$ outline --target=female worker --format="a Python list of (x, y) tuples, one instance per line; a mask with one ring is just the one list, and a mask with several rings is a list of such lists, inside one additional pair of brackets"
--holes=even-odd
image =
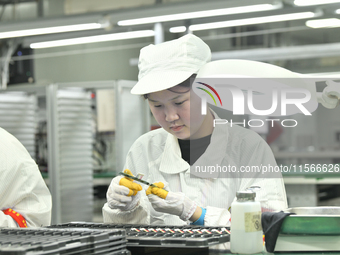
[(104, 222), (119, 223), (126, 223), (180, 225), (191, 223), (201, 225), (228, 225), (230, 217), (229, 208), (236, 195), (237, 191), (246, 189), (251, 186), (260, 186), (257, 197), (267, 209), (280, 210), (287, 207), (286, 196), (282, 178), (268, 179), (262, 177), (256, 178), (195, 178), (190, 175), (190, 166), (201, 165), (209, 163), (224, 165), (247, 166), (264, 164), (271, 165), (276, 165), (272, 152), (264, 140), (254, 132), (239, 126), (219, 125), (213, 127), (213, 120), (220, 118), (210, 109), (206, 115), (201, 115), (201, 100), (192, 90), (191, 86), (195, 75), (203, 65), (210, 61), (211, 55), (209, 47), (200, 39), (194, 35), (188, 34), (178, 39), (155, 45), (150, 45), (142, 49), (139, 58), (139, 80), (132, 90), (132, 94), (142, 95), (148, 100), (151, 111), (156, 120), (162, 128), (144, 134), (133, 144), (127, 156), (125, 168), (130, 170), (133, 175), (140, 173), (144, 175), (142, 179), (155, 184), (163, 189), (149, 187), (145, 193), (140, 185), (124, 177), (118, 176), (113, 179), (107, 191), (107, 201), (103, 208), (103, 214)]

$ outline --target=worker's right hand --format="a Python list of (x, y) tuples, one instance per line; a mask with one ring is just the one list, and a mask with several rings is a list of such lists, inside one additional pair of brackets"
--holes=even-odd
[[(140, 192), (142, 189), (141, 185), (133, 182), (133, 180), (127, 177), (119, 176), (113, 178), (111, 182), (106, 195), (107, 199), (108, 206), (112, 209), (119, 209), (123, 211), (128, 211), (134, 209), (138, 204), (141, 196)], [(130, 170), (127, 169), (123, 171), (129, 175), (133, 175)]]

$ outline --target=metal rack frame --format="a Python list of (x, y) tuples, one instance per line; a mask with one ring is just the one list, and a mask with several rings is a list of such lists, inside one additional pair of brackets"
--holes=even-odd
[[(102, 81), (86, 82), (64, 83), (59, 83), (42, 86), (21, 85), (9, 87), (6, 91), (22, 91), (29, 94), (33, 93), (37, 95), (46, 97), (47, 129), (49, 174), (48, 181), (53, 203), (52, 212), (52, 224), (63, 223), (62, 211), (61, 176), (59, 164), (59, 136), (57, 109), (58, 109), (56, 96), (59, 90), (71, 88), (78, 88), (86, 90), (109, 89), (114, 89), (115, 93), (116, 133), (115, 131), (116, 141), (115, 145), (116, 151), (116, 169), (122, 169), (124, 164), (126, 155), (128, 150), (131, 145), (131, 141), (136, 139), (145, 132), (149, 131), (150, 121), (150, 116), (147, 104), (142, 97), (138, 97), (131, 95), (133, 98), (130, 97), (130, 90), (136, 82), (130, 81), (119, 80), (117, 81)], [(124, 111), (124, 105), (135, 103), (134, 111), (135, 115), (131, 117), (135, 120), (135, 125), (139, 126), (138, 133), (131, 134), (124, 132), (127, 130), (126, 125), (129, 125), (129, 119)], [(129, 101), (124, 101), (124, 95), (129, 95)], [(81, 208), (73, 208), (80, 214)], [(125, 137), (129, 138), (129, 144), (126, 144)]]

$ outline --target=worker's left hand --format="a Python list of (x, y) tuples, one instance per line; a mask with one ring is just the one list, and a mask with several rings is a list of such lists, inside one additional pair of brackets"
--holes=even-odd
[(165, 185), (161, 182), (157, 182), (159, 183), (154, 183), (158, 188), (150, 186), (149, 187), (146, 192), (146, 194), (154, 209), (159, 212), (167, 213), (179, 216), (183, 221), (187, 221), (192, 216), (195, 211), (197, 206), (196, 203), (191, 200), (184, 195), (184, 193), (167, 191), (163, 189)]

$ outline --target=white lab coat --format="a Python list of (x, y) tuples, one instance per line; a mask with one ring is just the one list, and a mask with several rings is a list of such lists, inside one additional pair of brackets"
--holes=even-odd
[[(243, 190), (251, 186), (260, 186), (261, 190), (257, 192), (256, 199), (262, 202), (262, 207), (272, 210), (281, 210), (287, 208), (286, 194), (282, 178), (263, 178), (259, 174), (258, 178), (218, 178), (218, 175), (211, 175), (215, 178), (190, 178), (190, 165), (181, 158), (181, 153), (177, 138), (161, 128), (147, 133), (136, 140), (128, 153), (125, 167), (131, 170), (134, 175), (141, 172), (146, 176), (142, 179), (152, 183), (160, 181), (169, 183), (169, 190), (175, 192), (182, 192), (201, 207), (206, 208), (205, 225), (229, 225), (230, 214), (228, 210), (238, 191)], [(264, 164), (277, 165), (269, 145), (255, 132), (236, 125), (216, 125), (211, 136), (211, 141), (205, 152), (195, 163), (192, 167), (194, 170), (196, 165), (203, 165), (202, 163), (214, 165), (218, 164), (222, 165), (248, 166)], [(180, 225), (188, 224), (176, 216), (157, 212), (153, 209), (144, 192), (142, 192), (142, 198), (139, 205), (131, 211), (122, 211), (118, 209), (110, 209), (106, 203), (103, 207), (103, 216), (104, 222), (111, 223), (152, 224)], [(219, 118), (215, 113), (215, 119)]]
[(18, 227), (17, 223), (8, 215), (6, 215), (1, 211), (6, 209), (11, 208), (19, 213), (25, 218), (28, 227), (36, 227), (50, 225), (52, 202), (51, 195), (42, 177), (37, 165), (23, 145), (13, 136), (2, 128), (0, 128), (0, 212), (0, 227)]

